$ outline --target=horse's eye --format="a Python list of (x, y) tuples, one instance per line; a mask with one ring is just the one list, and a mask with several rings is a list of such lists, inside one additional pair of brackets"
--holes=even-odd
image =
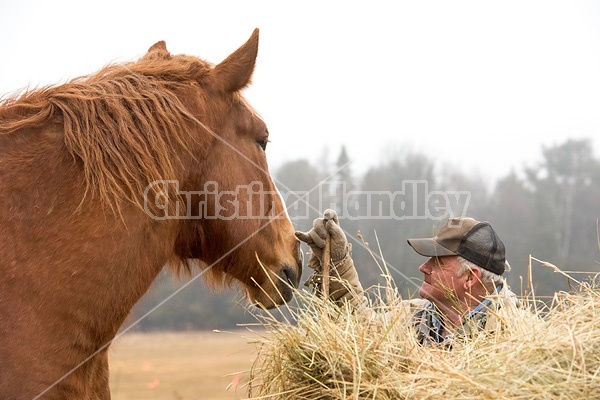
[(266, 150), (267, 144), (269, 141), (267, 137), (257, 140), (258, 145), (264, 150)]

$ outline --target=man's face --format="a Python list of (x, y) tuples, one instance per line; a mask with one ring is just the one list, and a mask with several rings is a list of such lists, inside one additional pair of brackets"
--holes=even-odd
[(457, 300), (462, 299), (465, 293), (464, 284), (464, 277), (456, 277), (460, 264), (457, 256), (444, 256), (442, 257), (432, 257), (418, 268), (424, 275), (424, 280), (419, 290), (419, 296), (430, 301), (440, 308), (445, 306), (457, 308)]

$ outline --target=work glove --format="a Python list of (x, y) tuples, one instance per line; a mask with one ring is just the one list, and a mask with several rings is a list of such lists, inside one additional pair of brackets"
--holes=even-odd
[(342, 229), (339, 225), (339, 220), (336, 212), (328, 208), (324, 213), (323, 218), (318, 218), (313, 221), (313, 228), (307, 232), (296, 231), (295, 234), (298, 239), (308, 244), (312, 250), (307, 266), (315, 271), (304, 285), (313, 285), (316, 294), (323, 294), (323, 250), (325, 246), (325, 239), (328, 233), (330, 237), (330, 266), (329, 289), (329, 298), (340, 306), (347, 302), (355, 308), (361, 306), (366, 302), (356, 269), (350, 256), (351, 248)]

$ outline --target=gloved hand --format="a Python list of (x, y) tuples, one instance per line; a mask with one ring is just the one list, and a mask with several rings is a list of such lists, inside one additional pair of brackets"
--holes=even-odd
[(331, 260), (334, 264), (338, 263), (348, 255), (350, 250), (350, 246), (343, 231), (339, 225), (339, 220), (335, 211), (330, 209), (326, 209), (322, 218), (318, 218), (313, 221), (313, 228), (308, 232), (295, 231), (295, 234), (298, 239), (308, 244), (311, 249), (311, 257), (309, 258), (308, 267), (320, 272), (322, 272), (323, 250), (327, 233), (329, 233), (330, 239), (330, 254)]
[(323, 249), (325, 245), (325, 239), (328, 233), (330, 237), (330, 261), (329, 298), (341, 306), (347, 300), (355, 309), (366, 302), (356, 269), (350, 256), (351, 246), (348, 242), (344, 233), (340, 226), (337, 214), (332, 209), (327, 209), (324, 213), (323, 218), (318, 218), (313, 221), (313, 228), (308, 232), (295, 231), (296, 237), (310, 246), (311, 250), (311, 255), (308, 262), (308, 267), (316, 270), (304, 285), (312, 285), (318, 293), (322, 292), (322, 273)]

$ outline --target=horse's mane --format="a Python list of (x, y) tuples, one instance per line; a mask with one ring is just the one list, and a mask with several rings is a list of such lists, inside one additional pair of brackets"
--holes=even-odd
[(193, 85), (209, 72), (211, 65), (197, 58), (186, 56), (172, 56), (167, 52), (163, 42), (158, 42), (140, 61), (107, 66), (92, 75), (76, 78), (64, 84), (26, 91), (20, 95), (0, 100), (0, 135), (12, 133), (23, 129), (42, 127), (50, 124), (62, 126), (64, 133), (64, 144), (71, 155), (82, 162), (86, 187), (85, 193), (98, 194), (101, 201), (115, 211), (119, 211), (122, 200), (129, 200), (143, 209), (143, 199), (141, 195), (150, 183), (157, 180), (174, 179), (179, 161), (175, 149), (187, 150), (191, 140), (199, 140), (189, 133), (190, 124), (198, 123), (175, 94), (188, 93)]

